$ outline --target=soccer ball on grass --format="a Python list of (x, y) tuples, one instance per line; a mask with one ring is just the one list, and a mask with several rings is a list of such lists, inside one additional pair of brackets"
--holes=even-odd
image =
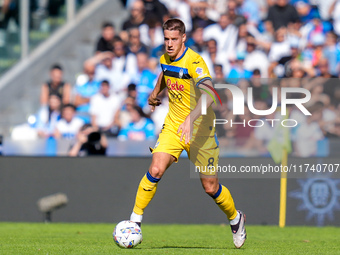
[(119, 222), (116, 226), (113, 233), (113, 238), (115, 242), (119, 247), (124, 248), (133, 248), (135, 247), (142, 242), (142, 233), (141, 229), (138, 224), (132, 221), (126, 220)]

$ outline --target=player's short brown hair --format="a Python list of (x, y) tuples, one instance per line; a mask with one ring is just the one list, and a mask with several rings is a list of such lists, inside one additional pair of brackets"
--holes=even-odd
[(184, 23), (180, 19), (172, 18), (164, 22), (163, 27), (163, 31), (167, 30), (172, 31), (178, 31), (182, 34), (185, 34), (185, 27)]

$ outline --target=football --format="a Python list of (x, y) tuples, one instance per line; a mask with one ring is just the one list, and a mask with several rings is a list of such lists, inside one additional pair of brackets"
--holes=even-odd
[(119, 222), (116, 226), (113, 233), (113, 238), (115, 242), (119, 247), (124, 248), (133, 248), (135, 247), (142, 242), (142, 233), (141, 229), (138, 224), (132, 221), (126, 220)]

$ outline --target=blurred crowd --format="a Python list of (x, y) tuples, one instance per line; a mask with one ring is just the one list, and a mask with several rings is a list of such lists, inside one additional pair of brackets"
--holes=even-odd
[[(105, 22), (102, 26), (100, 35), (96, 43), (93, 56), (84, 62), (82, 74), (78, 76), (76, 84), (69, 84), (63, 80), (63, 68), (57, 64), (51, 67), (50, 80), (41, 87), (41, 109), (38, 115), (37, 129), (40, 137), (51, 137), (70, 139), (78, 138), (82, 145), (77, 147), (82, 148), (88, 140), (83, 138), (84, 126), (99, 134), (95, 137), (99, 148), (107, 146), (102, 137), (116, 137), (121, 140), (138, 140), (155, 139), (160, 131), (167, 111), (168, 104), (166, 90), (161, 95), (162, 103), (152, 114), (146, 101), (154, 86), (160, 72), (159, 57), (164, 53), (162, 23), (170, 17), (177, 17), (185, 22), (187, 38), (186, 46), (201, 54), (209, 69), (215, 83), (231, 83), (240, 88), (247, 94), (247, 88), (253, 88), (253, 101), (256, 109), (269, 109), (272, 104), (272, 96), (273, 88), (288, 87), (299, 87), (308, 89), (312, 95), (311, 100), (305, 105), (313, 115), (309, 116), (302, 115), (298, 109), (290, 108), (290, 117), (299, 120), (299, 125), (292, 130), (296, 156), (311, 156), (317, 153), (317, 143), (328, 137), (340, 137), (340, 85), (339, 81), (340, 65), (340, 45), (338, 41), (340, 33), (340, 0), (334, 0), (147, 0), (125, 0), (129, 16), (119, 28), (110, 22)], [(254, 150), (266, 153), (266, 146), (275, 132), (275, 128), (266, 123), (264, 127), (258, 128), (247, 125), (221, 125), (217, 127), (218, 136), (225, 138), (225, 145), (230, 144), (230, 140), (234, 140), (233, 144), (242, 150)], [(245, 104), (246, 112), (243, 116), (234, 116), (231, 111), (232, 101), (231, 93), (227, 90), (220, 93), (223, 104), (214, 106), (218, 118), (233, 120), (239, 122), (264, 118), (251, 113)]]

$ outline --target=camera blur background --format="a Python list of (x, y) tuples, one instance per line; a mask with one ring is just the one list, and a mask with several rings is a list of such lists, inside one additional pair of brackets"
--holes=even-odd
[[(267, 109), (271, 107), (273, 87), (302, 87), (311, 91), (312, 99), (305, 105), (313, 114), (313, 118), (302, 116), (297, 109), (290, 108), (290, 118), (298, 120), (299, 125), (290, 130), (293, 144), (293, 155), (300, 157), (325, 156), (339, 150), (337, 139), (340, 134), (340, 85), (339, 81), (340, 61), (340, 2), (332, 0), (319, 1), (315, 0), (204, 0), (131, 0), (123, 1), (87, 0), (0, 0), (0, 134), (3, 138), (2, 155), (30, 155), (67, 156), (88, 155), (86, 148), (87, 136), (82, 133), (86, 124), (105, 137), (98, 142), (97, 148), (110, 156), (150, 156), (146, 146), (153, 146), (162, 126), (167, 110), (167, 93), (161, 93), (162, 105), (152, 114), (147, 104), (147, 99), (155, 84), (160, 71), (159, 58), (163, 52), (162, 22), (171, 17), (179, 17), (186, 25), (188, 38), (186, 45), (202, 55), (208, 66), (215, 83), (233, 83), (246, 93), (248, 87), (252, 87), (254, 104), (256, 109)], [(222, 156), (269, 156), (267, 145), (275, 133), (275, 128), (265, 123), (265, 127), (255, 128), (248, 125), (221, 125), (217, 127)], [(232, 99), (231, 92), (218, 90), (224, 105), (214, 105), (217, 118), (238, 121), (245, 121), (262, 119), (248, 111), (240, 119), (232, 114)]]

